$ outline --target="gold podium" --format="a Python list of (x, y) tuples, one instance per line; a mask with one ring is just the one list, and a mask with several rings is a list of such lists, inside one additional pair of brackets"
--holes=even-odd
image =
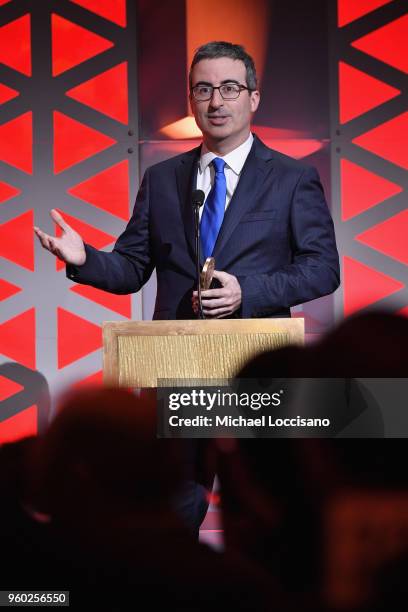
[(265, 319), (174, 320), (117, 322), (103, 322), (104, 354), (103, 372), (105, 384), (142, 388), (157, 387), (157, 379), (191, 379), (200, 380), (233, 378), (247, 361), (260, 353), (292, 344), (300, 345), (304, 344), (304, 318)]

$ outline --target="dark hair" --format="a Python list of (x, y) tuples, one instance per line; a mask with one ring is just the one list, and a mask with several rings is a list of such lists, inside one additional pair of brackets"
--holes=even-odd
[(246, 85), (251, 90), (257, 90), (257, 81), (256, 70), (253, 58), (246, 52), (243, 46), (223, 41), (212, 41), (199, 47), (196, 51), (191, 64), (189, 75), (190, 90), (192, 86), (192, 69), (197, 63), (205, 59), (215, 59), (225, 57), (235, 60), (239, 60), (244, 63), (246, 70)]

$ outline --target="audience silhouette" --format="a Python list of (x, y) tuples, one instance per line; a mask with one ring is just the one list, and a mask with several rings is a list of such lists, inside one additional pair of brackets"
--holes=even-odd
[[(3, 560), (1, 590), (69, 590), (72, 609), (94, 608), (111, 612), (146, 607), (182, 611), (224, 610), (366, 612), (406, 610), (406, 584), (408, 520), (404, 513), (408, 505), (404, 439), (383, 440), (384, 429), (376, 407), (351, 440), (340, 436), (335, 439), (217, 439), (209, 450), (209, 461), (215, 462), (221, 485), (221, 504), (225, 550), (220, 554), (197, 542), (176, 511), (176, 497), (188, 478), (188, 440), (156, 438), (156, 391), (148, 389), (137, 395), (126, 389), (92, 388), (72, 391), (64, 397), (48, 429), (38, 437), (0, 446), (0, 544)], [(311, 347), (289, 347), (260, 355), (245, 366), (238, 377), (255, 379), (288, 378), (344, 379), (346, 392), (352, 393), (354, 377), (404, 377), (407, 371), (408, 321), (401, 317), (375, 313), (352, 317)], [(397, 525), (402, 537), (386, 538)], [(373, 439), (362, 439), (367, 426)], [(403, 593), (403, 604), (397, 600), (396, 592)]]

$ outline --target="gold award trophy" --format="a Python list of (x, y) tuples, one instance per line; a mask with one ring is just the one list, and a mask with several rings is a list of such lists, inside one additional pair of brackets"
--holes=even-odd
[(203, 268), (200, 274), (200, 285), (202, 291), (206, 290), (210, 288), (213, 277), (213, 273), (215, 268), (215, 259), (212, 257), (208, 257), (205, 261)]

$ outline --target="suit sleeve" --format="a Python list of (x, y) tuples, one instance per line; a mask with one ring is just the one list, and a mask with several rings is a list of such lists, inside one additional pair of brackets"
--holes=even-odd
[(111, 253), (99, 251), (86, 243), (86, 262), (81, 266), (67, 266), (67, 277), (79, 283), (93, 286), (106, 291), (118, 294), (128, 294), (138, 291), (147, 281), (151, 275), (154, 267), (149, 231), (149, 171), (146, 171), (136, 201), (132, 216), (125, 230), (117, 240)]
[(302, 172), (294, 190), (291, 204), (289, 236), (292, 254), (291, 262), (269, 274), (256, 274), (238, 279), (241, 285), (242, 293), (241, 317), (246, 318), (272, 315), (293, 306), (332, 293), (340, 284), (339, 260), (336, 245), (333, 224), (324, 195), (323, 189), (316, 170), (309, 167)]

